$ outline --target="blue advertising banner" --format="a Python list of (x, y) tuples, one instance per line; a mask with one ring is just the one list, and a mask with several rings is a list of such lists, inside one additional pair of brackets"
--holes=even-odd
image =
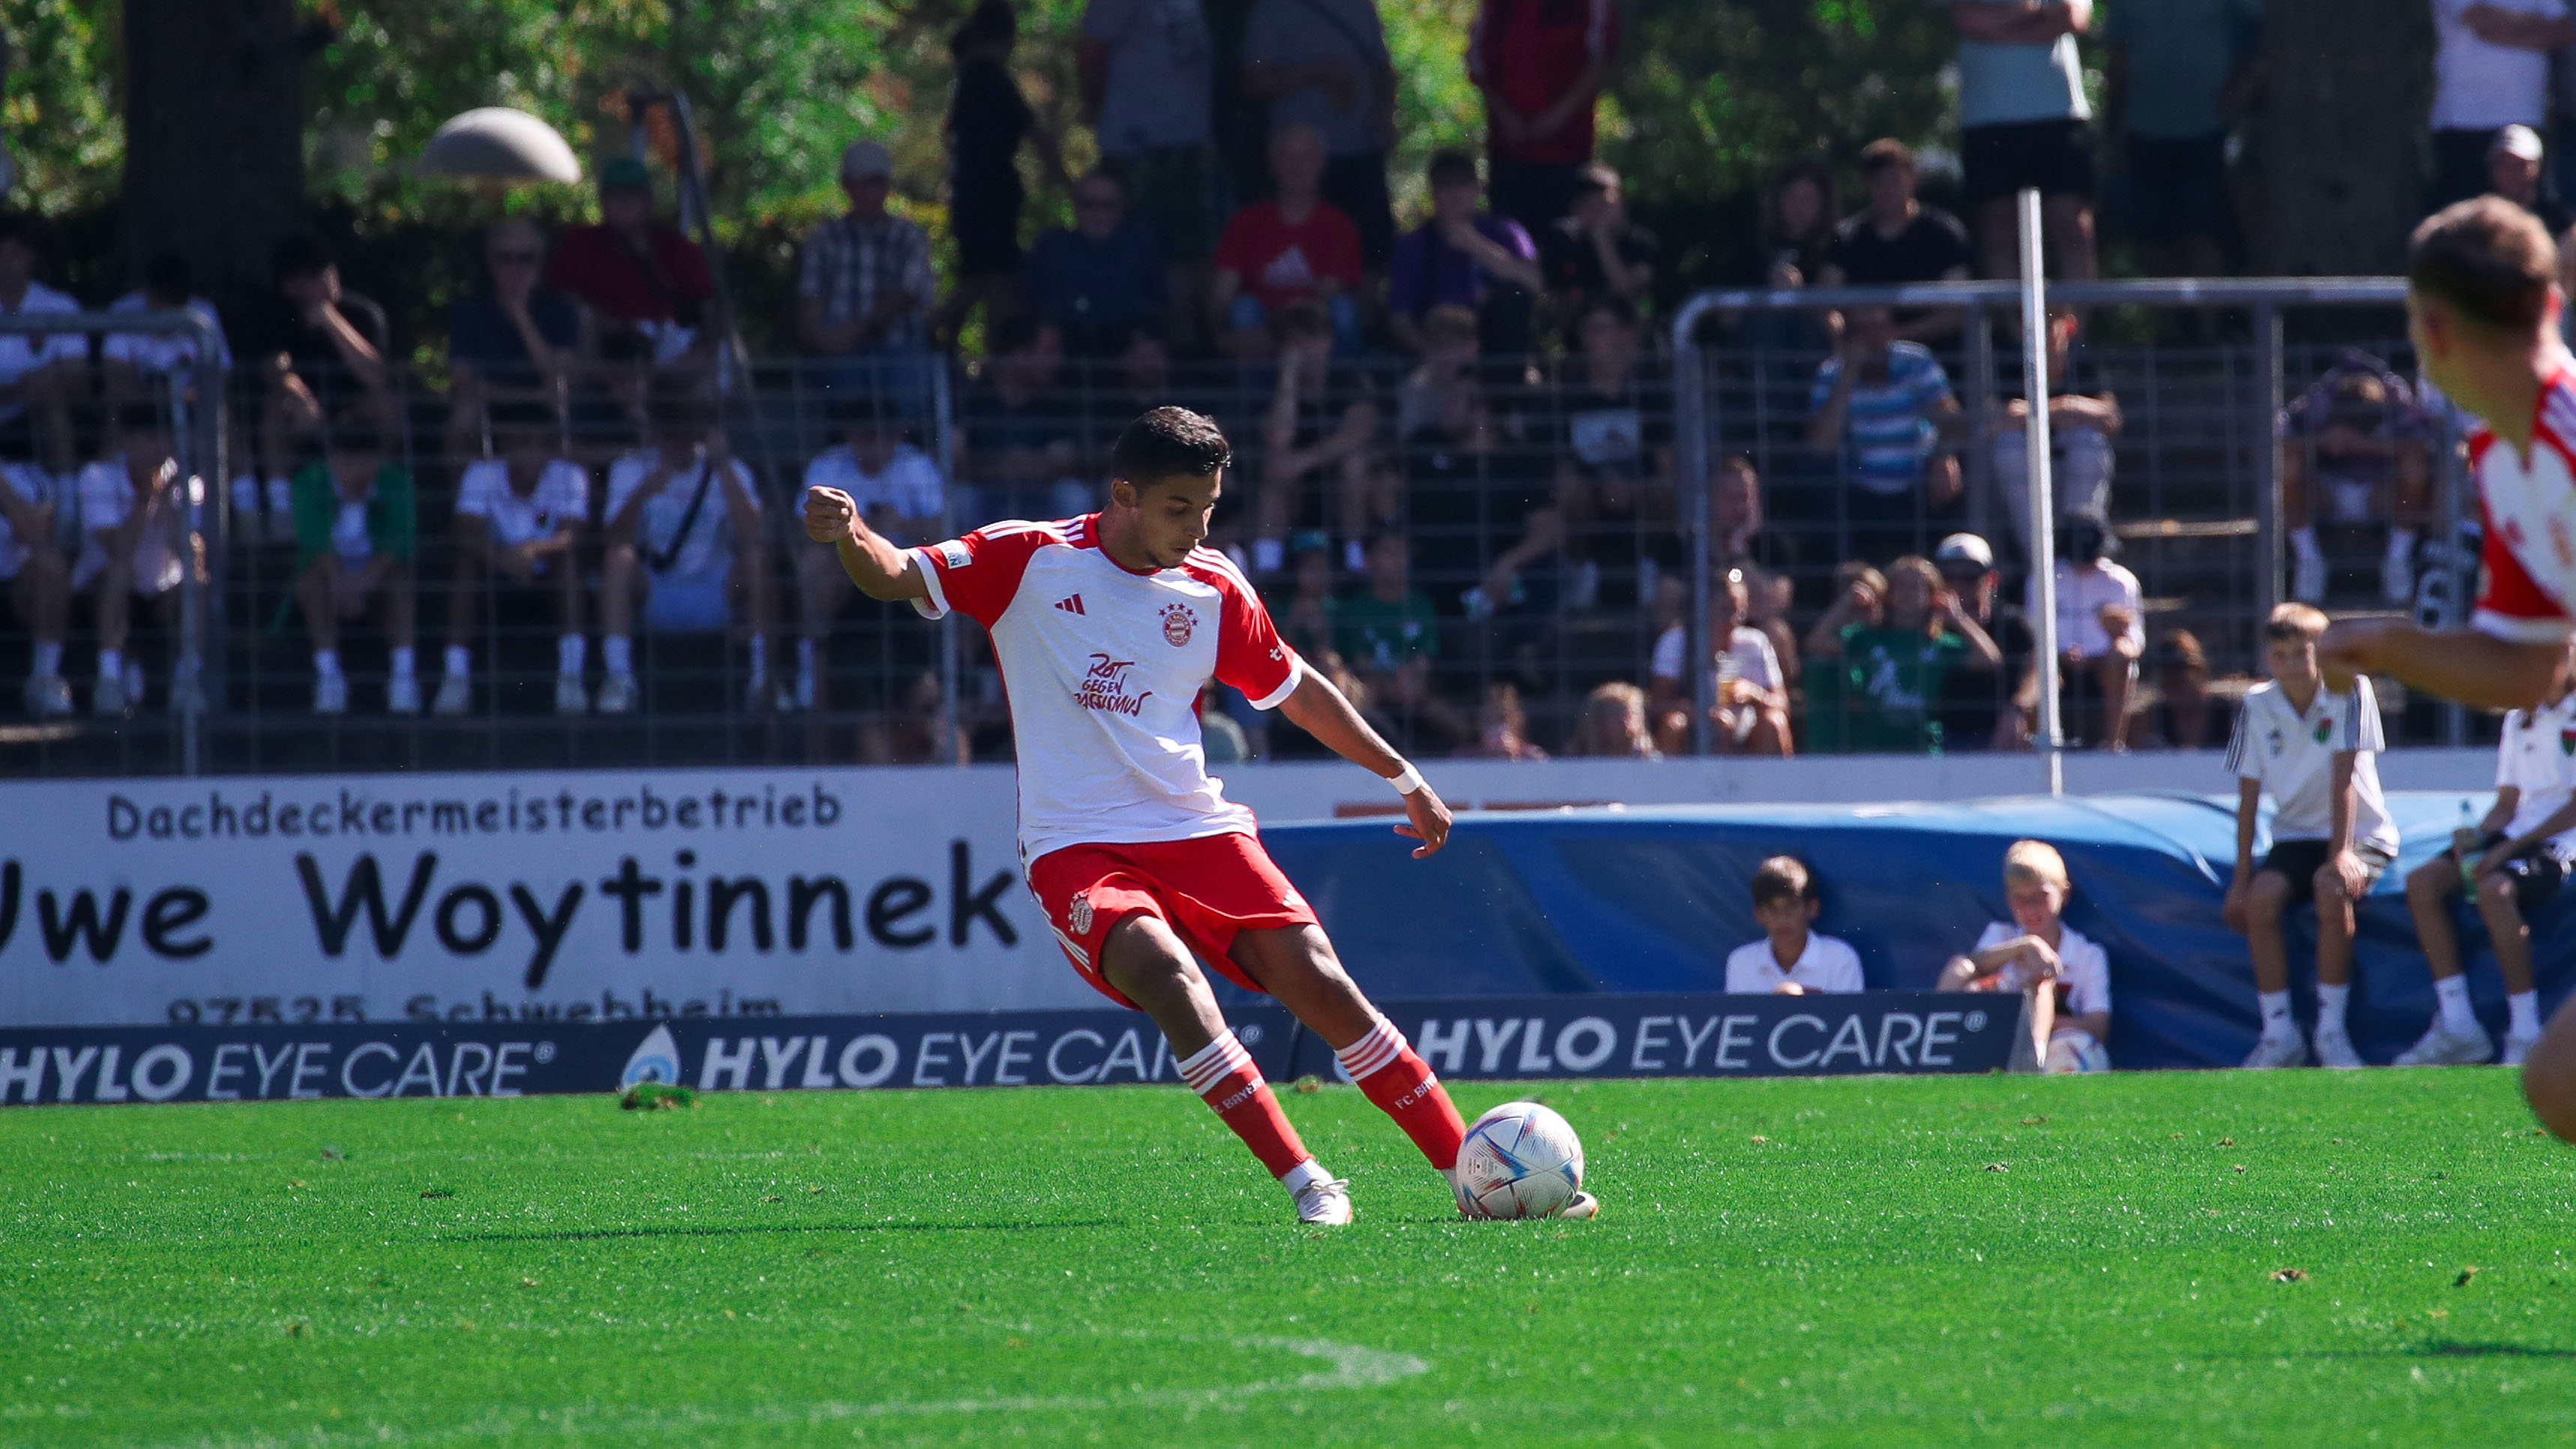
[[(727, 1091), (1131, 1084), (1180, 1080), (1167, 1043), (1141, 1014), (1111, 1010), (759, 1018), (696, 1016), (587, 1022), (491, 1021), (196, 1025), (0, 1029), (0, 1104), (246, 1101), (347, 1098), (494, 1096), (612, 1092), (645, 1080)], [(1847, 997), (1618, 996), (1505, 998), (1392, 1004), (1387, 1010), (1438, 1073), (1456, 1079), (1982, 1072), (2011, 1067), (2021, 1017), (2018, 997), (1871, 992)], [(1331, 1049), (1275, 1005), (1233, 1009), (1237, 1035), (1271, 1079), (1342, 1075)]]

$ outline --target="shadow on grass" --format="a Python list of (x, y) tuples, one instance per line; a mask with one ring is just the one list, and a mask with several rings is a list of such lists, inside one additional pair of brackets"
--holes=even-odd
[(2412, 1352), (2419, 1356), (2576, 1360), (2576, 1349), (2543, 1347), (2508, 1343), (2479, 1343), (2439, 1340), (2425, 1344)]
[(1022, 1232), (1111, 1227), (1107, 1220), (1067, 1220), (1040, 1222), (967, 1223), (915, 1223), (693, 1226), (579, 1229), (521, 1232), (458, 1233), (437, 1235), (433, 1241), (462, 1242), (563, 1242), (644, 1238), (849, 1233), (909, 1232), (926, 1233)]

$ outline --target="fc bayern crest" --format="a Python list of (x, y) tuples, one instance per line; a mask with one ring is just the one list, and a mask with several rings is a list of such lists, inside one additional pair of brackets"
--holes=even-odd
[(1176, 603), (1167, 606), (1161, 611), (1162, 631), (1168, 643), (1175, 647), (1186, 646), (1192, 639), (1196, 623), (1195, 614), (1185, 605)]
[(1086, 891), (1075, 894), (1070, 903), (1068, 913), (1068, 921), (1074, 936), (1085, 936), (1090, 932), (1094, 919), (1094, 912)]

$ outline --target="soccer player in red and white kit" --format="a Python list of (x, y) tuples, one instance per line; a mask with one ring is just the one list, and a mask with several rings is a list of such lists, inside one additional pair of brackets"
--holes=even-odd
[[(2433, 631), (2403, 620), (2348, 620), (2329, 629), (2317, 649), (2328, 687), (2341, 690), (2362, 673), (2393, 675), (2411, 687), (2488, 708), (2528, 708), (2554, 695), (2576, 625), (2576, 363), (2560, 339), (2559, 250), (2533, 214), (2492, 195), (2453, 205), (2421, 223), (2409, 243), (2409, 329), (2425, 376), (2450, 400), (2486, 422), (2469, 443), (2484, 519), (2483, 583), (2470, 629)], [(2562, 1139), (2576, 1143), (2576, 1000), (2557, 1011), (2524, 1062), (2524, 1092), (2542, 1123)]]
[[(1349, 1223), (1349, 1192), (1307, 1153), (1258, 1068), (1224, 1020), (1200, 963), (1242, 986), (1271, 994), (1335, 1049), (1348, 1074), (1452, 1183), (1464, 1129), (1457, 1112), (1425, 1062), (1348, 977), (1310, 907), (1258, 844), (1252, 812), (1227, 800), (1206, 772), (1196, 702), (1212, 678), (1241, 690), (1260, 708), (1275, 708), (1341, 755), (1391, 781), (1403, 797), (1416, 858), (1438, 851), (1450, 831), (1450, 813), (1424, 779), (1282, 641), (1256, 592), (1226, 556), (1202, 545), (1232, 454), (1214, 422), (1179, 407), (1157, 407), (1129, 423), (1114, 445), (1108, 502), (1099, 513), (1059, 522), (999, 522), (933, 547), (903, 550), (869, 530), (849, 496), (827, 487), (808, 490), (804, 522), (809, 538), (832, 545), (857, 588), (879, 601), (909, 600), (927, 618), (960, 611), (987, 627), (1007, 686), (1017, 753), (1021, 849), (1026, 881), (1075, 970), (1106, 996), (1148, 1014), (1169, 1039), (1181, 1075), (1291, 1193), (1300, 1222)], [(1564, 1215), (1592, 1217), (1598, 1203), (1582, 1194)]]

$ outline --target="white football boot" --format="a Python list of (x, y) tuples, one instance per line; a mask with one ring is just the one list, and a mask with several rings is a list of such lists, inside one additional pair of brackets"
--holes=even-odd
[(598, 693), (597, 708), (601, 714), (624, 714), (633, 711), (637, 694), (637, 680), (631, 672), (610, 672), (604, 677)]
[(1347, 1225), (1354, 1221), (1347, 1180), (1326, 1178), (1311, 1182), (1292, 1194), (1300, 1224)]
[(2358, 1069), (2367, 1065), (2353, 1047), (2347, 1032), (2341, 1029), (2320, 1028), (2313, 1036), (2313, 1051), (2319, 1065), (2327, 1068), (2342, 1069)]
[(444, 717), (462, 716), (467, 713), (471, 705), (471, 689), (469, 677), (461, 674), (449, 673), (443, 677), (432, 704), (432, 713)]
[(2305, 1066), (2309, 1060), (2309, 1052), (2305, 1041), (2295, 1033), (2284, 1037), (2263, 1037), (2240, 1066), (2247, 1069), (2266, 1069)]
[(329, 716), (343, 715), (347, 712), (349, 700), (349, 687), (345, 674), (317, 675), (314, 688), (313, 714)]
[(415, 716), (420, 713), (422, 705), (420, 685), (416, 675), (394, 675), (388, 680), (386, 705), (387, 713), (394, 716)]
[(27, 712), (35, 718), (67, 716), (74, 710), (72, 691), (68, 681), (60, 674), (33, 675), (27, 680), (22, 696)]
[(555, 710), (560, 715), (579, 715), (589, 713), (591, 706), (590, 696), (580, 675), (559, 672), (555, 689)]
[(2416, 1044), (2393, 1060), (2392, 1066), (2464, 1065), (2484, 1063), (2494, 1058), (2495, 1046), (2482, 1029), (2466, 1034), (2454, 1034), (2438, 1018)]

